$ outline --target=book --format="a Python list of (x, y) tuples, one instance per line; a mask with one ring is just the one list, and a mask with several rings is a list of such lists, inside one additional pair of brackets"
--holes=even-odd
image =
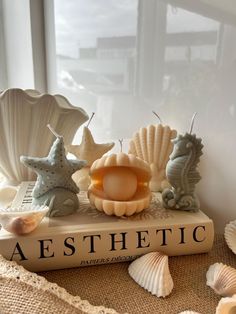
[[(131, 217), (120, 217), (108, 216), (91, 207), (85, 191), (78, 194), (80, 205), (77, 213), (69, 216), (49, 218), (45, 217), (37, 229), (28, 235), (22, 236), (16, 236), (4, 230), (0, 230), (0, 253), (7, 259), (16, 261), (27, 269), (33, 271), (41, 271), (66, 268), (134, 260), (139, 256), (154, 251), (160, 251), (170, 256), (204, 253), (210, 251), (213, 245), (214, 233), (213, 221), (201, 211), (195, 212), (189, 212), (164, 209), (161, 204), (161, 193), (154, 193), (149, 208)], [(31, 192), (35, 182), (23, 182), (13, 202), (12, 207), (22, 206), (32, 203)]]

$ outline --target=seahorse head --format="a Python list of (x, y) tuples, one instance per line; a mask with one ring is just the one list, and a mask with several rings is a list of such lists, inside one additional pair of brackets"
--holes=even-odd
[(199, 158), (202, 154), (202, 148), (203, 146), (200, 138), (196, 138), (196, 134), (191, 134), (187, 133), (183, 136), (184, 135), (179, 135), (172, 141), (174, 144), (173, 152), (171, 153), (170, 158), (172, 160), (176, 159), (176, 158), (184, 156), (188, 156), (193, 150), (195, 154), (195, 159), (199, 160)]

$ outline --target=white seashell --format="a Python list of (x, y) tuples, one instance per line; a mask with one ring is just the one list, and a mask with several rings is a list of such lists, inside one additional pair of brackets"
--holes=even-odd
[(225, 240), (228, 246), (232, 251), (235, 255), (236, 253), (236, 220), (232, 221), (226, 225), (224, 234)]
[(152, 252), (147, 254), (140, 257), (130, 264), (128, 271), (131, 277), (142, 287), (158, 297), (164, 297), (168, 296), (171, 292), (174, 286), (172, 278), (169, 271), (168, 260), (168, 256), (163, 254), (159, 252)]
[(216, 263), (212, 265), (211, 265), (208, 270), (206, 274), (207, 281), (207, 285), (211, 287), (216, 293), (222, 296), (231, 296), (235, 294), (236, 294), (236, 269), (221, 263)]
[(16, 187), (6, 186), (7, 187), (0, 188), (0, 208), (5, 208), (11, 206), (11, 204), (16, 195), (18, 189)]
[(186, 311), (181, 312), (178, 314), (200, 314), (200, 313), (193, 311), (188, 310)]
[(5, 230), (14, 234), (18, 235), (22, 235), (27, 234), (35, 230), (42, 220), (46, 215), (49, 210), (49, 206), (39, 206), (29, 205), (29, 207), (9, 208), (1, 209), (0, 212), (0, 223)]
[(166, 165), (169, 159), (169, 155), (170, 155), (173, 149), (173, 143), (170, 141), (175, 138), (177, 134), (176, 130), (172, 130), (169, 126), (163, 126), (160, 124), (156, 125), (150, 125), (145, 128), (141, 128), (138, 132), (134, 134), (133, 138), (130, 142), (129, 153), (133, 154), (147, 162), (150, 166), (152, 171), (152, 178), (149, 185), (151, 190), (155, 192), (162, 191), (166, 188), (170, 186), (166, 178), (166, 172), (165, 174)]
[(223, 298), (220, 300), (216, 309), (216, 314), (235, 314), (236, 312), (236, 295), (233, 295), (235, 296)]
[[(0, 152), (0, 171), (10, 184), (15, 185), (23, 181), (30, 181), (35, 179), (35, 174), (28, 168), (24, 167), (19, 158), (21, 155), (32, 156), (46, 156), (54, 140), (53, 136), (46, 126), (49, 124), (56, 130), (58, 134), (62, 135), (66, 144), (70, 144), (79, 126), (86, 121), (88, 117), (84, 110), (80, 108), (72, 106), (63, 96), (59, 95), (40, 94), (37, 90), (9, 89), (0, 93), (0, 143), (2, 148)], [(43, 142), (43, 145), (38, 144)]]

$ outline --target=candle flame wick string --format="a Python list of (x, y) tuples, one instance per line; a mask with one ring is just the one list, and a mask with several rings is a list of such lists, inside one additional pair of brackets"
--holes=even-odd
[(50, 124), (47, 124), (47, 126), (54, 136), (58, 138), (59, 138), (63, 137), (61, 136), (52, 128)]
[(123, 139), (119, 139), (120, 147), (120, 152), (124, 151), (123, 150)]
[(195, 112), (192, 117), (190, 127), (189, 134), (192, 134), (193, 127), (196, 115), (197, 115), (197, 112)]
[(88, 128), (90, 124), (92, 119), (93, 119), (93, 118), (95, 114), (95, 112), (92, 112), (92, 114), (87, 124), (87, 126)]
[(162, 124), (162, 121), (159, 115), (154, 111), (151, 112), (159, 119), (159, 123)]

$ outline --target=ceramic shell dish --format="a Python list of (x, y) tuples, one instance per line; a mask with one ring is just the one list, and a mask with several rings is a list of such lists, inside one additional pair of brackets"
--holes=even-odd
[(207, 281), (207, 285), (211, 287), (216, 293), (222, 296), (231, 296), (235, 294), (236, 294), (236, 269), (221, 263), (216, 263), (212, 265), (211, 265), (208, 270), (206, 275)]
[(174, 286), (172, 278), (169, 271), (168, 260), (168, 256), (158, 252), (151, 252), (137, 259), (129, 265), (128, 271), (131, 277), (142, 287), (158, 297), (164, 297), (168, 296), (171, 292)]
[(217, 308), (216, 309), (216, 314), (235, 314), (236, 312), (236, 295), (233, 295), (235, 296), (224, 298), (222, 298), (218, 304)]
[[(149, 165), (142, 160), (130, 154), (118, 153), (120, 154), (112, 154), (101, 158), (95, 161), (91, 167), (90, 172), (91, 180), (91, 184), (88, 191), (88, 196), (91, 204), (96, 207), (99, 211), (103, 211), (108, 215), (124, 216), (122, 215), (130, 216), (135, 213), (141, 212), (143, 209), (148, 207), (151, 199), (151, 193), (148, 184), (151, 177), (151, 173)], [(120, 195), (110, 195), (113, 194), (109, 190), (109, 181), (110, 177), (119, 177), (119, 173), (124, 174), (125, 178), (123, 181), (124, 185), (120, 186), (120, 193), (127, 193), (125, 199), (119, 198)]]
[[(20, 156), (22, 155), (43, 157), (47, 155), (54, 139), (52, 134), (48, 134), (47, 124), (50, 124), (59, 134), (63, 135), (66, 144), (70, 144), (77, 130), (81, 124), (88, 120), (88, 116), (84, 110), (80, 108), (72, 106), (65, 97), (58, 95), (42, 94), (35, 90), (9, 89), (0, 93), (0, 134), (1, 132), (0, 143), (2, 148), (0, 152), (0, 171), (4, 176), (10, 185), (16, 185), (23, 181), (28, 181), (35, 180), (36, 176), (30, 169), (23, 166), (20, 161)], [(39, 143), (43, 143), (41, 146)]]
[(46, 215), (49, 210), (49, 207), (45, 206), (36, 206), (30, 205), (29, 207), (9, 208), (7, 208), (0, 210), (0, 223), (5, 230), (14, 234), (18, 235), (22, 235), (27, 234), (35, 230), (42, 220)]
[(169, 126), (163, 126), (160, 124), (156, 125), (150, 125), (145, 128), (141, 128), (138, 132), (134, 134), (133, 138), (130, 143), (129, 153), (133, 154), (147, 162), (151, 166), (152, 176), (150, 183), (150, 189), (155, 192), (162, 191), (166, 188), (170, 186), (166, 178), (165, 169), (171, 153), (173, 149), (173, 143), (170, 141), (175, 138), (177, 133), (176, 130), (169, 129)]
[(230, 223), (226, 225), (224, 234), (225, 240), (228, 246), (232, 251), (235, 255), (236, 253), (236, 219), (235, 221), (231, 221)]

